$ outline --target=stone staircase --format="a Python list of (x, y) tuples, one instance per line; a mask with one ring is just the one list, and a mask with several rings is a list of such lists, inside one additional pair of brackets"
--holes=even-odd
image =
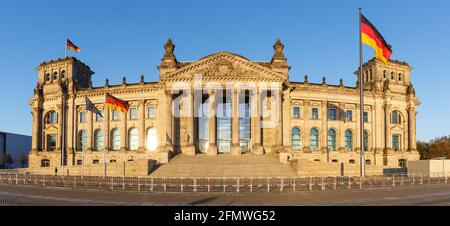
[(169, 163), (162, 165), (152, 172), (149, 176), (160, 177), (254, 177), (284, 177), (297, 176), (296, 171), (288, 164), (281, 163), (277, 157), (271, 154), (257, 156), (249, 154), (245, 154), (240, 156), (233, 156), (226, 154), (215, 156), (200, 155), (192, 156), (177, 155)]

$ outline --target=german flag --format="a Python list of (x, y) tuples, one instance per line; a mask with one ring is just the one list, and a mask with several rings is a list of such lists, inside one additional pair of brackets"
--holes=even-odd
[(105, 104), (106, 102), (106, 107), (111, 108), (111, 109), (123, 112), (127, 112), (129, 108), (128, 103), (113, 96), (107, 93), (106, 95)]
[(66, 43), (67, 49), (72, 50), (78, 52), (80, 52), (80, 48), (72, 43), (69, 39), (66, 39)]
[(376, 60), (377, 59), (381, 60), (385, 63), (389, 60), (392, 53), (391, 47), (385, 40), (377, 29), (373, 26), (371, 22), (361, 14), (361, 19), (360, 23), (361, 29), (361, 37), (362, 43), (370, 46), (375, 49)]

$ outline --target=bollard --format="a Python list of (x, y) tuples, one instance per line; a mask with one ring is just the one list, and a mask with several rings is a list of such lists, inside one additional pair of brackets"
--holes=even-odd
[(110, 178), (111, 184), (111, 191), (115, 190), (114, 189), (113, 177)]
[(392, 180), (392, 187), (395, 187), (395, 176), (393, 173)]
[(151, 178), (151, 182), (150, 187), (151, 192), (153, 192), (154, 188), (154, 180), (155, 179)]
[(321, 190), (324, 191), (325, 189), (324, 181), (324, 177), (322, 175), (321, 186)]
[(445, 184), (448, 184), (448, 175), (445, 175)]
[(296, 180), (294, 177), (293, 182), (293, 190), (295, 193), (296, 189)]
[(122, 183), (123, 187), (122, 185), (123, 190), (125, 190), (125, 180), (123, 179), (125, 179), (123, 175), (122, 179)]
[(309, 177), (309, 191), (312, 191), (312, 177)]
[(269, 177), (267, 180), (267, 192), (270, 192), (270, 188)]
[(239, 192), (240, 191), (239, 188), (239, 181), (240, 183), (239, 178), (237, 178), (236, 181), (237, 185), (236, 183), (237, 187), (236, 185), (236, 191)]
[(197, 178), (194, 178), (193, 183), (194, 189), (193, 187), (194, 192), (197, 192)]
[(138, 185), (138, 191), (140, 191), (140, 178), (139, 176), (137, 180), (139, 181), (137, 181)]
[(18, 183), (18, 177), (17, 173), (15, 174), (16, 186)]
[(283, 191), (284, 189), (284, 178), (281, 178), (281, 182), (280, 191)]
[(359, 188), (362, 189), (363, 178), (361, 177), (360, 176), (359, 183)]
[(400, 186), (403, 187), (403, 175), (400, 175)]
[(43, 186), (45, 186), (45, 175), (43, 175)]

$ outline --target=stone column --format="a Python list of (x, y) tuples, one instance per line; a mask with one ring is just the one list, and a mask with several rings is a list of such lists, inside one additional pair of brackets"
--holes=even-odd
[(241, 154), (239, 140), (239, 90), (235, 88), (232, 92), (232, 140), (231, 155), (239, 155)]
[(410, 106), (408, 110), (409, 118), (409, 123), (408, 121), (409, 127), (409, 132), (408, 130), (409, 140), (409, 151), (417, 151), (416, 136), (416, 107), (414, 106)]
[(104, 125), (104, 130), (103, 128), (104, 136), (104, 151), (107, 153), (109, 153), (110, 141), (110, 128), (109, 130), (110, 124), (110, 117), (111, 112), (109, 108), (107, 108), (104, 104), (104, 114), (105, 118), (103, 119), (105, 120)]
[[(57, 110), (58, 118), (57, 116), (58, 124), (58, 131), (57, 136), (56, 149), (55, 151), (61, 151), (62, 143), (62, 138), (63, 120), (63, 116), (62, 112), (63, 112), (62, 104), (57, 104)], [(60, 153), (62, 152), (58, 152)]]
[(172, 92), (171, 90), (167, 90), (165, 91), (166, 105), (166, 115), (165, 113), (166, 121), (166, 139), (165, 150), (168, 151), (173, 151), (173, 121), (172, 102)]
[(121, 112), (120, 115), (120, 124), (121, 142), (121, 146), (119, 154), (120, 153), (126, 153), (128, 140), (127, 138), (128, 133), (127, 128), (127, 113), (125, 112)]
[(67, 143), (66, 151), (67, 149), (67, 154), (73, 154), (74, 150), (74, 144), (73, 140), (74, 134), (73, 136), (74, 128), (74, 119), (75, 109), (74, 98), (70, 98), (72, 99), (68, 99), (67, 118), (66, 137), (66, 145)]
[(261, 109), (260, 102), (260, 92), (259, 88), (254, 88), (256, 89), (252, 91), (251, 97), (252, 96), (251, 100), (252, 104), (252, 110), (254, 113), (252, 112), (252, 122), (251, 122), (253, 130), (252, 133), (252, 139), (254, 139), (254, 142), (252, 148), (252, 154), (255, 155), (263, 155), (264, 153), (264, 149), (262, 145), (261, 144), (261, 120), (260, 107)]
[(186, 129), (186, 134), (180, 134), (180, 136), (185, 137), (181, 139), (182, 141), (182, 153), (185, 155), (195, 155), (194, 134), (194, 109), (193, 90), (192, 90), (187, 93), (187, 96), (183, 98), (187, 103), (185, 106), (187, 105), (188, 109), (187, 113), (189, 114), (182, 117), (185, 121), (186, 125), (185, 131)]
[(393, 152), (392, 147), (392, 138), (390, 129), (391, 125), (390, 113), (391, 111), (391, 105), (389, 104), (385, 104), (385, 148), (387, 153), (391, 153)]
[[(281, 109), (282, 115), (282, 129), (283, 133), (282, 138), (282, 142), (284, 150), (288, 151), (292, 151), (291, 144), (290, 140), (292, 136), (291, 134), (290, 121), (291, 111), (289, 91), (287, 90), (283, 93), (282, 104), (282, 111)], [(305, 109), (300, 109), (303, 110)]]
[[(342, 138), (342, 137), (344, 134), (342, 131), (344, 127), (344, 120), (346, 120), (346, 108), (345, 103), (342, 103), (342, 101), (339, 105), (339, 111), (338, 115), (339, 123), (338, 127), (336, 131), (336, 150), (340, 152), (338, 153), (344, 153), (345, 150), (343, 145)], [(354, 116), (352, 111), (352, 121), (356, 117)], [(353, 122), (349, 122), (352, 123), (354, 123)]]
[(35, 153), (40, 150), (39, 143), (39, 134), (41, 133), (39, 124), (42, 121), (40, 115), (40, 108), (38, 107), (33, 107), (32, 110), (33, 117), (32, 136), (32, 153)]
[(276, 130), (274, 147), (272, 147), (273, 151), (277, 152), (281, 152), (284, 151), (283, 144), (283, 103), (283, 91), (281, 86), (280, 89), (276, 91), (276, 96), (275, 100), (276, 102), (274, 106), (278, 111), (275, 111), (277, 122)]
[[(359, 134), (361, 122), (361, 120), (365, 120), (362, 118), (361, 117), (360, 106), (361, 106), (360, 104), (356, 104), (355, 112), (356, 124), (356, 130), (354, 131), (352, 139), (353, 139), (353, 150), (351, 151), (355, 151), (359, 153)], [(343, 136), (345, 137), (345, 131), (344, 132)], [(345, 142), (345, 138), (344, 139), (344, 144)]]
[(304, 127), (302, 131), (301, 132), (301, 141), (304, 153), (311, 153), (310, 142), (310, 134), (309, 121), (312, 120), (311, 113), (312, 109), (310, 107), (310, 102), (309, 100), (305, 100), (305, 103), (303, 111), (304, 119)]
[(207, 155), (216, 155), (218, 154), (216, 142), (216, 91), (214, 90), (210, 90), (209, 95), (209, 106), (208, 110), (209, 114), (209, 146), (207, 151)]
[(144, 153), (145, 151), (145, 129), (146, 131), (145, 124), (145, 100), (140, 100), (142, 101), (139, 101), (138, 113), (139, 121), (138, 131), (139, 139), (139, 146), (137, 152), (140, 153)]
[(327, 153), (327, 136), (328, 130), (327, 132), (328, 113), (328, 102), (326, 101), (322, 101), (321, 106), (322, 104), (322, 112), (321, 110), (322, 116), (322, 120), (321, 118), (322, 124), (322, 129), (321, 127), (322, 132), (319, 134), (322, 136), (319, 136), (319, 143), (321, 146), (321, 152), (323, 153)]
[(93, 142), (93, 135), (94, 137), (93, 130), (93, 112), (89, 111), (85, 111), (87, 112), (87, 121), (88, 125), (87, 134), (87, 152), (90, 153), (92, 152)]

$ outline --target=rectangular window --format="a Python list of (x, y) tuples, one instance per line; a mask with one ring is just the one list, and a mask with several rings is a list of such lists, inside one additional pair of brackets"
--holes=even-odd
[(97, 122), (98, 121), (103, 121), (103, 116), (102, 118), (103, 114), (103, 110), (99, 110), (100, 114), (96, 114), (95, 118)]
[(130, 115), (130, 119), (137, 119), (137, 109), (135, 108), (131, 108), (129, 109)]
[(298, 118), (296, 119), (300, 118), (300, 107), (294, 107), (293, 110), (293, 118)]
[(80, 120), (79, 118), (80, 122), (81, 123), (85, 123), (86, 121), (86, 112), (80, 112)]
[(47, 135), (47, 150), (50, 151), (54, 151), (56, 148), (56, 135)]
[(337, 109), (335, 108), (330, 108), (329, 111), (329, 116), (328, 114), (329, 120), (336, 120), (337, 118)]
[(395, 152), (396, 151), (400, 150), (400, 136), (398, 135), (392, 135), (392, 148)]
[(149, 107), (148, 110), (148, 118), (152, 119), (155, 118), (156, 118), (156, 108), (154, 107)]
[(347, 110), (346, 113), (346, 121), (353, 121), (352, 115), (352, 111), (351, 110)]
[(314, 119), (318, 119), (318, 114), (319, 116), (318, 112), (318, 108), (312, 108), (312, 114), (311, 118)]
[(368, 114), (368, 112), (364, 112), (363, 115), (363, 119), (365, 123), (368, 123), (368, 117), (369, 119)]
[(119, 120), (120, 120), (120, 115), (119, 111), (115, 110), (112, 110), (112, 120), (116, 121)]

